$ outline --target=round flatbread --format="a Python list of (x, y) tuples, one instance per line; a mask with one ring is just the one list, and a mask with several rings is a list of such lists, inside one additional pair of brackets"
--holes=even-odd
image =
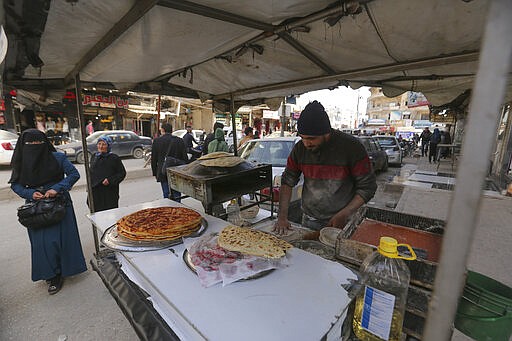
[(208, 160), (200, 161), (201, 166), (212, 167), (233, 167), (244, 162), (245, 160), (239, 157), (233, 156), (229, 156), (231, 157), (224, 157), (216, 158)]
[(285, 251), (293, 247), (293, 246), (287, 242), (273, 235), (260, 231), (231, 225), (223, 229), (220, 233), (218, 239), (219, 246), (230, 251), (235, 251), (254, 256), (268, 258), (277, 259), (285, 256)]
[(191, 234), (200, 228), (202, 220), (202, 216), (197, 212), (191, 209), (183, 207), (159, 207), (155, 208), (150, 208), (141, 210), (128, 215), (118, 220), (117, 225), (118, 234), (126, 238), (133, 240), (171, 240), (180, 238)]
[(213, 152), (208, 154), (206, 154), (197, 159), (199, 160), (206, 160), (213, 159), (221, 157), (227, 157), (234, 156), (233, 154), (226, 152)]

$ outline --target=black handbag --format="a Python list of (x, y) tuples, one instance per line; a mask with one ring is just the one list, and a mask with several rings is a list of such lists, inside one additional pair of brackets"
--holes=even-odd
[(28, 228), (37, 229), (54, 225), (62, 221), (66, 213), (66, 199), (63, 195), (59, 194), (52, 198), (45, 198), (29, 202), (21, 206), (17, 210), (18, 221), (24, 226)]
[(180, 159), (170, 156), (166, 156), (163, 163), (161, 171), (162, 175), (167, 176), (167, 168), (186, 164), (186, 162)]

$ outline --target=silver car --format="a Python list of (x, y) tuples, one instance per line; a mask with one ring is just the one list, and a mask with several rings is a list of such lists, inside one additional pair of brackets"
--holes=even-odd
[(388, 163), (391, 165), (401, 166), (403, 157), (403, 151), (396, 136), (376, 135), (376, 136), (372, 136), (377, 139), (377, 140), (388, 156)]

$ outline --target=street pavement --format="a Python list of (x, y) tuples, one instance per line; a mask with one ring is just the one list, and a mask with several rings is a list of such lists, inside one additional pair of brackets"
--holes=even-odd
[[(3, 167), (0, 171), (0, 194), (3, 237), (0, 242), (0, 267), (3, 273), (0, 279), (0, 340), (138, 340), (136, 334), (96, 273), (89, 268), (86, 273), (66, 279), (62, 290), (57, 295), (49, 296), (45, 282), (33, 283), (30, 279), (30, 246), (25, 229), (16, 220), (16, 208), (24, 202), (7, 188), (10, 170)], [(379, 189), (369, 205), (440, 219), (446, 218), (452, 191), (430, 188), (427, 180), (445, 182), (454, 174), (450, 164), (442, 163), (438, 170), (436, 164), (429, 164), (425, 158), (408, 158), (400, 169), (396, 167), (378, 175)], [(512, 286), (512, 274), (505, 270), (512, 255), (509, 247), (512, 243), (510, 229), (512, 199), (490, 194), (484, 200), (483, 209), (468, 267)], [(143, 160), (123, 159), (128, 175), (120, 187), (120, 206), (127, 206), (161, 198), (161, 191), (148, 168), (143, 168)], [(85, 256), (88, 262), (93, 256), (94, 246), (91, 225), (86, 217), (88, 210), (86, 201), (84, 165), (76, 165), (82, 176), (71, 192)], [(470, 339), (455, 330), (452, 340), (461, 341)], [(186, 198), (191, 206), (198, 207), (198, 201)], [(501, 214), (494, 214), (498, 209)]]

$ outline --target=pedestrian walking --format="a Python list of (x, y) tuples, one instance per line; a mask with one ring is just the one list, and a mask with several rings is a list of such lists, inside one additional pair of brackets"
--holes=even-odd
[(430, 139), (429, 148), (429, 162), (434, 162), (435, 164), (437, 157), (437, 146), (440, 142), (441, 140), (441, 136), (440, 132), (438, 128), (435, 128)]
[(219, 152), (228, 152), (229, 148), (225, 140), (223, 131), (221, 128), (217, 128), (215, 132), (215, 139), (209, 143), (208, 148), (208, 153)]
[(32, 273), (32, 281), (46, 280), (48, 284), (48, 293), (52, 295), (58, 292), (62, 287), (64, 278), (78, 274), (87, 270), (81, 244), (72, 201), (69, 192), (80, 176), (78, 171), (68, 160), (65, 154), (57, 152), (44, 133), (36, 129), (28, 129), (23, 132), (17, 142), (11, 161), (12, 173), (9, 182), (13, 191), (28, 202), (30, 201), (53, 197), (61, 193), (66, 199), (66, 214), (62, 221), (52, 226), (36, 229), (27, 228), (31, 247)]
[(251, 127), (246, 127), (244, 131), (244, 135), (245, 135), (240, 141), (238, 145), (238, 149), (239, 148), (246, 142), (254, 138), (253, 128)]
[(166, 173), (162, 171), (166, 156), (171, 156), (177, 159), (182, 160), (185, 164), (188, 160), (185, 145), (183, 139), (172, 135), (172, 125), (168, 123), (163, 123), (161, 129), (161, 136), (155, 139), (152, 145), (151, 162), (152, 174), (161, 185), (163, 196), (165, 198), (169, 198), (178, 202), (180, 202), (181, 193), (169, 188), (169, 185)]
[(208, 149), (209, 143), (215, 139), (215, 132), (217, 128), (223, 129), (225, 125), (220, 122), (215, 122), (213, 126), (213, 131), (206, 136), (203, 143), (202, 150), (202, 154), (204, 155), (208, 154)]
[(427, 126), (423, 131), (420, 136), (421, 144), (421, 148), (422, 156), (427, 156), (428, 149), (430, 140), (432, 134)]
[(111, 147), (113, 142), (111, 138), (106, 135), (99, 138), (97, 144), (97, 151), (92, 157), (90, 165), (91, 182), (94, 207), (94, 211), (97, 212), (118, 207), (119, 197), (119, 185), (124, 179), (126, 175), (126, 170), (121, 160), (118, 155), (111, 152)]
[(86, 127), (86, 131), (88, 136), (93, 134), (94, 132), (94, 128), (93, 123), (90, 119)]

